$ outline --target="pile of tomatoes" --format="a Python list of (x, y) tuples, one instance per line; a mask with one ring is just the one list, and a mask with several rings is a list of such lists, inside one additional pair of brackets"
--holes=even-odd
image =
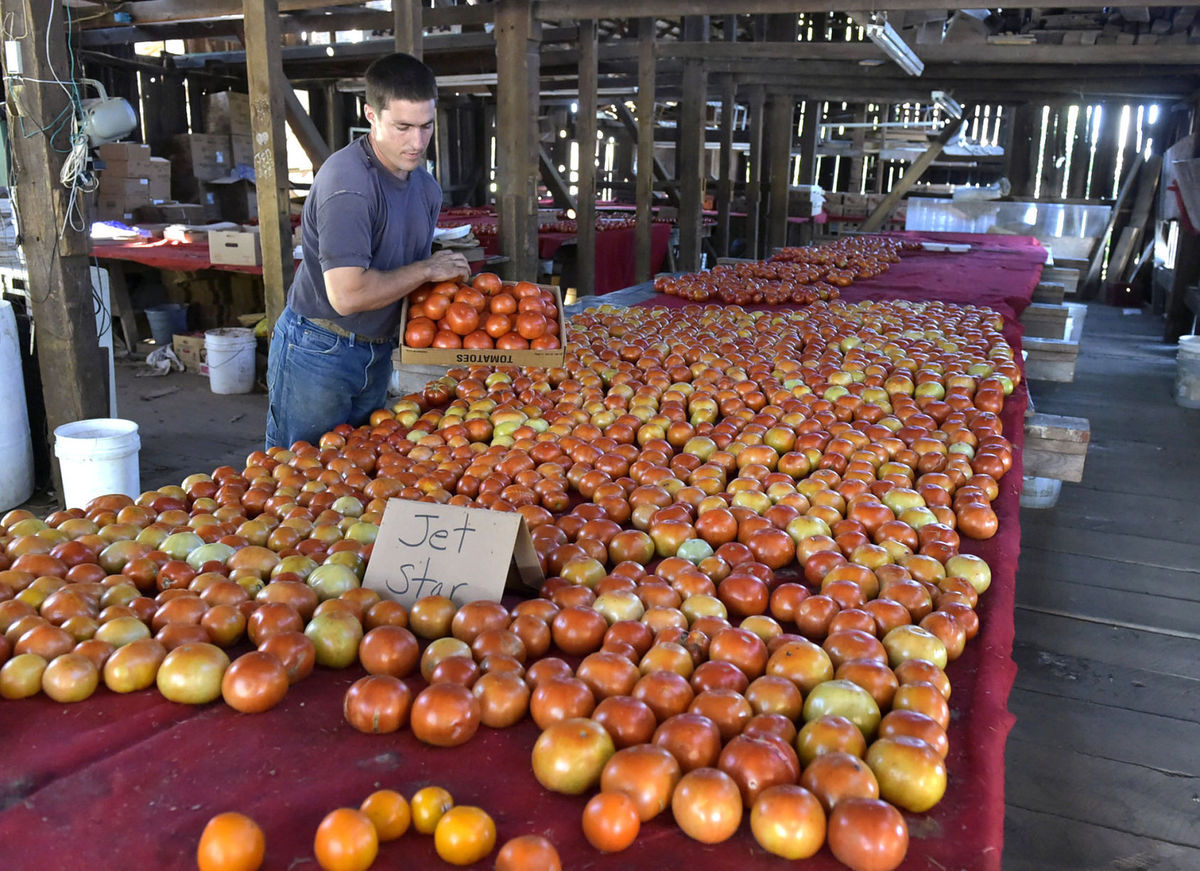
[[(636, 217), (630, 216), (611, 216), (597, 215), (594, 219), (595, 229), (600, 230), (631, 229), (638, 226)], [(564, 211), (560, 211), (557, 216), (558, 220), (541, 224), (541, 229), (554, 232), (575, 233), (579, 230), (577, 220)]]
[(559, 301), (551, 291), (530, 282), (517, 282), (506, 286), (493, 272), (477, 274), (471, 284), (447, 281), (420, 288), (409, 295), (407, 314), (403, 330), (403, 343), (411, 348), (528, 349), (548, 350), (561, 347)]
[(876, 276), (886, 271), (890, 263), (898, 262), (901, 252), (912, 244), (890, 236), (847, 237), (817, 246), (782, 249), (768, 260), (719, 265), (708, 271), (660, 276), (654, 280), (655, 291), (697, 302), (716, 300), (731, 305), (787, 304), (801, 306), (839, 298), (838, 288), (849, 286), (855, 280)]
[[(938, 303), (836, 301), (787, 312), (747, 312), (736, 306), (622, 309), (601, 305), (571, 319), (565, 366), (548, 369), (463, 367), (372, 416), (364, 427), (339, 426), (312, 444), (252, 452), (241, 470), (226, 466), (137, 497), (110, 496), (41, 519), (17, 510), (0, 519), (0, 697), (83, 701), (102, 683), (116, 693), (155, 688), (170, 700), (198, 705), (222, 698), (238, 712), (266, 712), (316, 665), (365, 668), (338, 714), (364, 733), (404, 729), (433, 746), (462, 746), (480, 726), (503, 727), (531, 717), (542, 730), (530, 757), (536, 780), (552, 791), (594, 795), (582, 814), (584, 838), (601, 851), (634, 844), (640, 824), (669, 809), (683, 833), (708, 844), (732, 837), (744, 815), (763, 849), (796, 859), (828, 846), (850, 868), (894, 868), (908, 848), (905, 815), (933, 808), (945, 790), (949, 686), (944, 670), (979, 630), (976, 604), (991, 582), (987, 563), (960, 551), (961, 537), (988, 538), (998, 525), (991, 503), (1013, 457), (998, 416), (1020, 373), (995, 311)], [(547, 578), (538, 597), (512, 606), (426, 596), (408, 609), (360, 586), (386, 502), (393, 497), (514, 511), (524, 516)]]
[(721, 264), (708, 271), (675, 275), (661, 275), (654, 279), (654, 291), (696, 302), (718, 301), (728, 305), (758, 305), (762, 304), (802, 306), (838, 298), (840, 294), (837, 287), (825, 280), (829, 270), (765, 261), (753, 261), (733, 264)]

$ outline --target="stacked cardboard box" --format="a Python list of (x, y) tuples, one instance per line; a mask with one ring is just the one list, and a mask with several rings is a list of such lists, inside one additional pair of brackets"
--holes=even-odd
[(249, 99), (248, 95), (230, 91), (212, 93), (205, 95), (205, 131), (209, 133), (221, 133), (249, 137), (252, 131)]
[(99, 146), (98, 155), (103, 164), (99, 177), (99, 187), (95, 198), (97, 220), (132, 222), (134, 210), (153, 202), (150, 185), (151, 165), (151, 155), (149, 146), (139, 143), (110, 143)]
[(153, 203), (171, 201), (171, 164), (166, 158), (152, 156), (149, 160), (147, 175), (150, 198)]
[(194, 133), (177, 135), (171, 139), (170, 148), (172, 187), (178, 199), (198, 203), (204, 207), (205, 217), (214, 221), (223, 218), (217, 193), (209, 189), (209, 182), (229, 176), (233, 168), (229, 135), (223, 134)]
[(205, 95), (205, 130), (208, 135), (228, 136), (229, 167), (220, 177), (204, 180), (204, 189), (209, 193), (222, 219), (239, 222), (251, 221), (257, 217), (257, 204), (256, 191), (252, 181), (254, 160), (249, 98), (246, 94), (227, 91)]

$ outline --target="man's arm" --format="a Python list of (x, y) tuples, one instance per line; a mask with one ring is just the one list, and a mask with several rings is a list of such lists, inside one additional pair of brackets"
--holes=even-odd
[(331, 306), (340, 315), (345, 316), (360, 312), (378, 310), (401, 299), (425, 283), (452, 280), (467, 280), (470, 276), (470, 268), (464, 255), (458, 251), (440, 250), (427, 259), (386, 271), (353, 267), (340, 267), (327, 270), (324, 274), (326, 293)]

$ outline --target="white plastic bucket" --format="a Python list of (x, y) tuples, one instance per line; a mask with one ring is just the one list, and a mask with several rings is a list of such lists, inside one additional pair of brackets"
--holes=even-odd
[(1175, 400), (1179, 406), (1187, 408), (1200, 408), (1200, 336), (1184, 336), (1179, 339), (1177, 357), (1177, 368), (1175, 384)]
[(140, 444), (137, 424), (132, 421), (110, 418), (83, 420), (62, 425), (55, 429), (55, 454), (59, 461), (63, 485), (63, 500), (67, 508), (83, 507), (96, 496), (120, 493), (135, 498), (141, 493), (138, 459)]
[(27, 501), (34, 491), (34, 464), (18, 332), (11, 303), (0, 298), (0, 455), (4, 460), (0, 465), (0, 511), (5, 511)]
[(250, 392), (254, 388), (255, 374), (256, 341), (252, 328), (220, 328), (205, 332), (205, 343), (211, 391), (216, 394), (238, 394)]
[(1020, 502), (1021, 507), (1034, 509), (1054, 507), (1059, 497), (1061, 490), (1061, 480), (1050, 478), (1026, 476), (1023, 480)]

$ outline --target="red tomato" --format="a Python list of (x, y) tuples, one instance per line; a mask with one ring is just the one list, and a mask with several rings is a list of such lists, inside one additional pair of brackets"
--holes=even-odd
[(906, 824), (900, 812), (887, 802), (870, 798), (847, 798), (838, 802), (829, 816), (827, 835), (829, 846), (835, 857), (853, 871), (891, 871), (900, 865), (906, 855), (909, 837)]
[(375, 674), (359, 679), (348, 690), (344, 699), (343, 710), (346, 720), (357, 730), (372, 734), (382, 734), (396, 731), (407, 724), (412, 704), (412, 694), (407, 685), (397, 678), (386, 674)]
[(275, 655), (255, 650), (242, 655), (232, 662), (226, 670), (221, 683), (222, 696), (229, 706), (242, 713), (261, 713), (277, 705), (285, 697), (289, 684), (288, 674), (282, 662)]

